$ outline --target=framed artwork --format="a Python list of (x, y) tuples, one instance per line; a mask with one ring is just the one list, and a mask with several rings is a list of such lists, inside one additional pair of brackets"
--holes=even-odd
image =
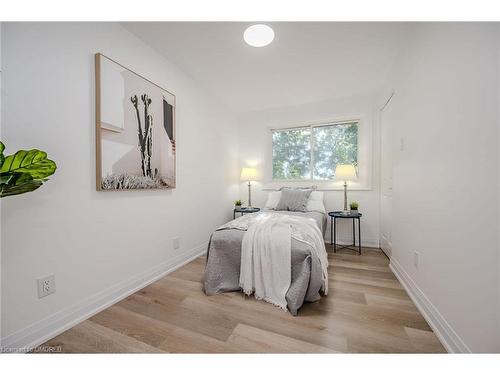
[(96, 91), (96, 186), (98, 190), (163, 189), (176, 188), (175, 109), (175, 95), (98, 52), (95, 57)]

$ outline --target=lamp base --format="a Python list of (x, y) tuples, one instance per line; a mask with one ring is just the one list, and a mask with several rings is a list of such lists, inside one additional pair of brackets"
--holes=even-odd
[(247, 208), (251, 209), (252, 208), (251, 201), (251, 181), (248, 181), (248, 204)]
[(342, 213), (342, 215), (347, 216), (350, 214), (350, 213), (347, 208), (347, 181), (344, 181), (344, 205)]

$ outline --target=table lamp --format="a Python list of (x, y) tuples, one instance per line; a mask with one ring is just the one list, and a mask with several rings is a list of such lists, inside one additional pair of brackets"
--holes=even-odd
[(247, 167), (246, 168), (242, 168), (241, 173), (241, 177), (239, 178), (243, 181), (248, 181), (248, 208), (252, 208), (251, 203), (251, 181), (255, 181), (257, 177), (257, 171), (255, 168)]
[(348, 164), (341, 164), (336, 166), (335, 175), (335, 181), (344, 181), (344, 206), (342, 214), (347, 215), (350, 213), (347, 209), (347, 181), (353, 181), (357, 179), (356, 171), (354, 165)]

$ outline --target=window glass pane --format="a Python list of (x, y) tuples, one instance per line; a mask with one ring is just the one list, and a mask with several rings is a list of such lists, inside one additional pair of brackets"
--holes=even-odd
[(357, 165), (358, 143), (358, 125), (357, 122), (338, 124), (327, 126), (313, 127), (313, 157), (314, 163), (313, 180), (330, 180), (334, 178), (335, 168), (337, 164), (352, 164)]
[(310, 165), (311, 159), (310, 138), (311, 132), (310, 128), (298, 128), (298, 129), (278, 131), (274, 131), (272, 135), (273, 149), (273, 179), (283, 180), (290, 179), (296, 180), (303, 179), (311, 179)]

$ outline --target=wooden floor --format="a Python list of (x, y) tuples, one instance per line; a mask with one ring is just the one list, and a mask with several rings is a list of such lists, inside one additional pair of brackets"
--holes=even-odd
[(42, 345), (51, 347), (57, 352), (79, 353), (158, 352), (185, 353), (324, 353), (328, 352), (371, 353), (441, 353), (445, 350), (388, 267), (388, 260), (380, 250), (364, 248), (362, 257), (349, 250), (343, 250), (334, 255), (329, 248), (329, 295), (315, 303), (308, 303), (299, 310), (299, 315), (295, 317), (269, 304), (238, 293), (229, 293), (208, 297), (202, 292), (201, 283), (205, 259), (199, 258)]

